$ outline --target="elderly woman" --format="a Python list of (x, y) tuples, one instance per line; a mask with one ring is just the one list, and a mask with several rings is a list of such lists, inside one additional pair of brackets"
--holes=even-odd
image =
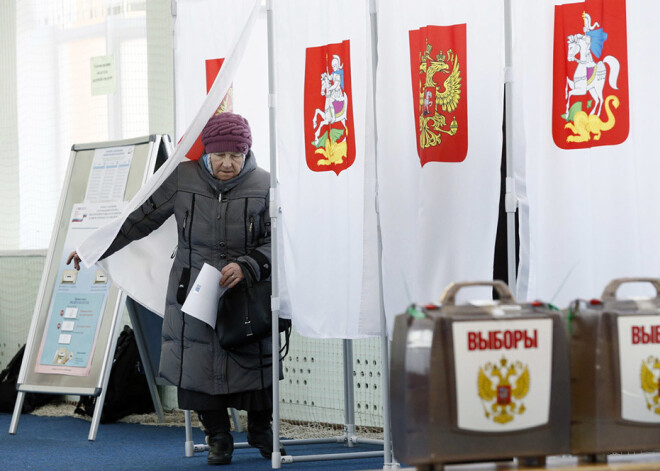
[[(206, 125), (201, 136), (206, 154), (198, 161), (181, 163), (177, 168), (143, 205), (130, 215), (104, 256), (108, 256), (130, 243), (147, 235), (174, 214), (178, 228), (178, 247), (169, 280), (163, 326), (159, 375), (178, 387), (179, 408), (197, 411), (206, 433), (209, 446), (208, 463), (216, 465), (231, 463), (233, 445), (227, 407), (248, 411), (248, 444), (258, 448), (264, 458), (270, 459), (272, 452), (272, 382), (271, 363), (272, 339), (268, 337), (229, 351), (220, 347), (220, 328), (213, 329), (207, 324), (182, 312), (182, 304), (204, 263), (210, 264), (220, 270), (222, 276), (220, 284), (231, 290), (248, 278), (252, 282), (269, 279), (271, 268), (271, 246), (269, 208), (269, 173), (258, 167), (251, 149), (252, 139), (248, 120), (237, 114), (226, 112), (213, 116)], [(79, 259), (74, 251), (69, 258), (78, 267)]]

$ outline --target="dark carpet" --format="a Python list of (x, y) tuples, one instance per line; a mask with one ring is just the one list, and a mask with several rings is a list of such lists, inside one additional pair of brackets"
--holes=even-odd
[[(38, 470), (48, 471), (149, 470), (223, 469), (258, 470), (272, 469), (270, 461), (263, 459), (257, 450), (250, 448), (234, 450), (232, 465), (222, 467), (210, 466), (206, 464), (207, 452), (196, 453), (194, 457), (184, 457), (185, 431), (183, 427), (156, 426), (124, 423), (100, 424), (95, 442), (87, 440), (91, 422), (73, 417), (47, 417), (25, 414), (21, 416), (16, 435), (8, 434), (12, 414), (0, 413), (0, 470), (7, 471)], [(331, 460), (282, 464), (282, 469), (301, 470), (370, 470), (383, 468), (383, 457), (370, 458)], [(383, 447), (361, 444), (349, 449), (339, 444), (306, 444), (287, 447), (287, 453), (294, 455), (307, 455), (361, 451), (380, 451)], [(193, 428), (193, 438), (196, 445), (204, 442), (204, 435), (201, 430)], [(233, 433), (236, 442), (246, 442), (245, 433)]]

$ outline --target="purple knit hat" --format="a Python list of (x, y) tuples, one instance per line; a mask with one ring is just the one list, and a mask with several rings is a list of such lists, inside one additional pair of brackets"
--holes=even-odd
[(240, 115), (230, 112), (224, 112), (215, 115), (207, 122), (201, 134), (201, 139), (207, 153), (236, 152), (246, 154), (249, 152), (252, 142), (251, 132), (248, 121)]

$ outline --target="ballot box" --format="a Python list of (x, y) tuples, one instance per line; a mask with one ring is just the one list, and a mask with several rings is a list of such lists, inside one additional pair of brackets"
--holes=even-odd
[[(543, 464), (547, 455), (570, 453), (570, 398), (567, 324), (559, 311), (542, 302), (517, 303), (505, 283), (498, 281), (454, 283), (448, 286), (437, 305), (413, 306), (395, 318), (391, 356), (391, 386), (392, 431), (394, 454), (398, 461), (424, 469), (450, 463), (484, 461), (519, 458), (521, 464)], [(472, 302), (456, 304), (456, 295), (459, 290), (476, 286), (488, 286), (497, 290), (499, 300), (494, 302)]]
[[(572, 397), (571, 452), (588, 461), (604, 461), (608, 452), (621, 452), (650, 451), (660, 449), (660, 278), (622, 278), (611, 281), (604, 290), (601, 299), (573, 301), (568, 310), (570, 337)], [(656, 297), (640, 299), (617, 299), (617, 291), (623, 283), (650, 283), (656, 291)]]

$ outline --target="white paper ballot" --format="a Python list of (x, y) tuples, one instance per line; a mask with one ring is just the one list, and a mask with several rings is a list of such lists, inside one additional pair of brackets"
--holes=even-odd
[(219, 285), (222, 276), (219, 270), (205, 263), (199, 273), (182, 307), (182, 311), (206, 323), (215, 329), (217, 314), (218, 301), (227, 289)]

